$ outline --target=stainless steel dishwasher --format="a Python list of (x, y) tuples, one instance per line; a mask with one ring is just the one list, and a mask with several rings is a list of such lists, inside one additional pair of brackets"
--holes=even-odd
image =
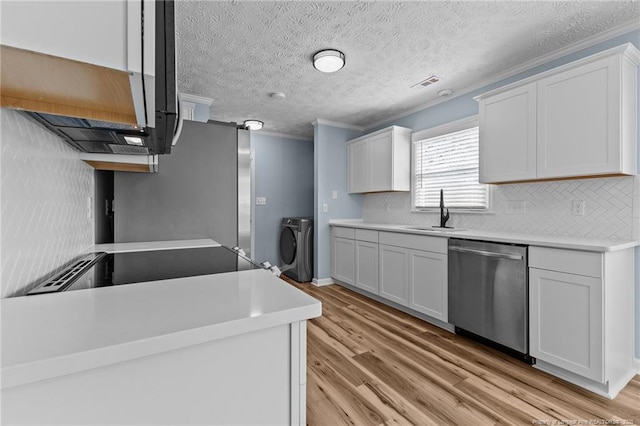
[(528, 362), (535, 362), (528, 356), (529, 348), (527, 253), (527, 246), (458, 239), (451, 238), (448, 244), (448, 321), (455, 326), (457, 333), (465, 334), (465, 332), (497, 344), (521, 356)]

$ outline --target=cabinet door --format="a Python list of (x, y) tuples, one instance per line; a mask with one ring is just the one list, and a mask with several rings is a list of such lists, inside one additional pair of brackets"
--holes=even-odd
[(369, 147), (366, 140), (361, 140), (361, 141), (350, 143), (348, 146), (348, 192), (351, 193), (367, 192), (369, 185), (370, 163), (370, 156)]
[(590, 379), (603, 383), (604, 379), (603, 354), (603, 312), (602, 283), (601, 279), (534, 268), (530, 268), (530, 352), (532, 356)]
[(379, 245), (379, 259), (380, 265), (379, 269), (380, 289), (380, 296), (405, 306), (408, 306), (408, 259), (409, 249), (384, 245)]
[(355, 286), (375, 294), (379, 294), (378, 277), (378, 244), (376, 243), (361, 241), (356, 241), (355, 254)]
[(383, 134), (367, 139), (370, 153), (369, 178), (369, 185), (367, 189), (370, 192), (387, 191), (393, 189), (392, 137), (391, 131)]
[[(13, 2), (3, 2), (2, 7), (3, 20), (2, 25), (2, 44), (26, 50), (98, 65), (113, 69), (128, 71), (127, 56), (128, 36), (128, 2), (124, 0), (114, 0), (103, 2), (66, 2), (62, 1), (50, 2), (19, 1)], [(138, 25), (141, 25), (140, 15), (137, 15)]]
[(620, 137), (620, 111), (621, 98), (619, 57), (603, 59), (538, 81), (538, 146), (537, 173), (539, 178), (602, 174), (621, 171)]
[(409, 307), (425, 314), (446, 322), (448, 320), (447, 277), (448, 272), (447, 267), (447, 255), (416, 250), (409, 250)]
[(525, 86), (513, 89), (482, 100), (479, 106), (480, 120), (479, 181), (485, 183), (505, 182), (532, 179), (536, 179), (536, 83), (531, 83)]
[(332, 277), (347, 284), (353, 285), (354, 281), (355, 263), (354, 264), (355, 250), (355, 241), (348, 239), (338, 237), (334, 237), (332, 241)]

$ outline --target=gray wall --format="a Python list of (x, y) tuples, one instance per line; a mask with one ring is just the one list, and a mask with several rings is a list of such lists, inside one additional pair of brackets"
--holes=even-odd
[(159, 173), (147, 174), (115, 172), (115, 242), (127, 242), (210, 238), (231, 247), (237, 245), (237, 138), (235, 126), (225, 124), (185, 121), (182, 135), (169, 156), (159, 156)]
[(313, 142), (308, 140), (293, 139), (259, 132), (251, 132), (251, 147), (254, 152), (255, 188), (255, 197), (264, 197), (268, 200), (266, 206), (255, 205), (254, 230), (255, 252), (252, 257), (259, 262), (266, 260), (275, 265), (281, 265), (279, 254), (279, 241), (280, 225), (282, 217), (313, 217), (313, 193), (314, 189), (313, 170)]

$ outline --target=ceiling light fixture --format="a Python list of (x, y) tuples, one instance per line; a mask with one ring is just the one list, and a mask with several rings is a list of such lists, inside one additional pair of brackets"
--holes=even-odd
[(245, 128), (246, 128), (250, 130), (260, 130), (262, 129), (264, 124), (262, 121), (258, 120), (250, 119), (252, 120), (245, 120), (244, 123)]
[(329, 73), (335, 72), (339, 70), (344, 67), (345, 63), (345, 55), (341, 52), (337, 50), (329, 49), (318, 51), (313, 57), (313, 64), (316, 69), (322, 72)]

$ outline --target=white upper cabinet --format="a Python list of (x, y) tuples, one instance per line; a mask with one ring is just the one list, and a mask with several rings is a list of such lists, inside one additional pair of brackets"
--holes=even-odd
[(2, 89), (1, 106), (39, 112), (142, 126), (155, 126), (155, 2), (151, 0), (65, 1), (47, 1), (14, 1), (1, 3), (1, 21)]
[(369, 179), (370, 169), (370, 150), (366, 139), (353, 142), (348, 144), (348, 192), (351, 193), (366, 192)]
[[(128, 2), (123, 0), (84, 2), (44, 1), (14, 1), (2, 3), (2, 22), (1, 33), (3, 45), (93, 64), (113, 69), (128, 70), (127, 62), (128, 28)], [(135, 41), (131, 34), (131, 43)], [(139, 13), (137, 21), (141, 21)], [(138, 44), (140, 39), (138, 30)]]
[(348, 141), (348, 193), (360, 193), (394, 191), (410, 191), (410, 139), (411, 129), (396, 126), (392, 126), (376, 132)]
[(529, 180), (623, 174), (632, 175), (637, 173), (637, 67), (640, 62), (640, 53), (632, 44), (626, 44), (571, 63), (477, 97), (480, 103), (480, 182), (494, 183)]
[(627, 74), (636, 75), (636, 67), (621, 55), (611, 56), (543, 79), (538, 82), (538, 118), (537, 122), (538, 138), (538, 178), (620, 173), (635, 174), (635, 169), (624, 161), (633, 155), (635, 164), (635, 151), (631, 152), (631, 144), (635, 144), (635, 133), (633, 139), (622, 133), (627, 125), (635, 128), (637, 101), (623, 105), (622, 99), (626, 91), (636, 93), (636, 79)]
[(522, 87), (518, 87), (480, 101), (480, 147), (479, 151), (480, 169), (479, 181), (484, 182), (514, 181), (536, 179), (536, 84), (532, 83)]

